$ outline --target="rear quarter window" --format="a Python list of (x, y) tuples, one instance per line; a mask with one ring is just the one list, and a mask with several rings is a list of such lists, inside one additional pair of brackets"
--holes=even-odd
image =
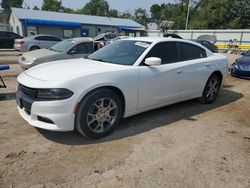
[(198, 46), (192, 44), (186, 43), (179, 43), (180, 57), (182, 62), (183, 61), (197, 59), (203, 58), (207, 57), (206, 51), (202, 48)]

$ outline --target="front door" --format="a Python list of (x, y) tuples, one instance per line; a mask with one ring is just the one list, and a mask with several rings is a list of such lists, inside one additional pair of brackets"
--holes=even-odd
[(143, 63), (139, 68), (140, 72), (139, 87), (139, 94), (138, 103), (139, 111), (143, 111), (148, 109), (173, 103), (179, 100), (180, 96), (181, 86), (183, 81), (181, 75), (181, 65), (177, 62), (179, 62), (179, 55), (177, 46), (177, 42), (163, 42), (155, 45), (145, 58), (152, 57), (157, 57), (161, 58), (163, 64), (156, 66), (148, 66)]

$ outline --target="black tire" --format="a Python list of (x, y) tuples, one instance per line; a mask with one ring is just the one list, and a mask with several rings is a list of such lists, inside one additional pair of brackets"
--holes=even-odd
[[(203, 96), (199, 98), (199, 101), (205, 104), (209, 104), (213, 103), (216, 99), (219, 93), (220, 88), (221, 84), (221, 80), (216, 74), (212, 74), (208, 79), (208, 80), (203, 91), (202, 95)], [(215, 86), (211, 86), (212, 83)], [(214, 94), (211, 94), (212, 93)]]
[[(104, 137), (112, 133), (119, 122), (121, 118), (122, 114), (122, 105), (120, 99), (116, 93), (108, 89), (97, 89), (92, 92), (85, 97), (83, 99), (80, 103), (79, 108), (76, 114), (75, 123), (75, 127), (79, 133), (90, 138), (92, 138), (96, 139)], [(104, 100), (102, 103), (103, 108), (105, 108), (105, 99), (106, 101), (110, 100), (110, 104), (114, 106), (115, 110), (108, 112), (108, 113), (114, 113), (114, 114), (110, 116), (106, 114), (107, 112), (99, 112), (100, 108), (96, 105), (100, 99), (101, 102), (103, 98)], [(94, 116), (97, 117), (100, 118), (96, 120), (91, 124), (91, 126), (89, 122), (92, 115), (89, 111), (96, 111)], [(106, 115), (110, 117), (108, 118), (115, 116), (117, 117), (113, 119), (111, 118), (113, 122), (111, 123), (108, 121), (103, 121), (107, 117), (103, 117)], [(103, 132), (101, 132), (98, 128), (99, 126), (102, 127)], [(102, 125), (98, 124), (102, 121)], [(96, 130), (91, 130), (93, 129), (98, 129)]]
[(38, 46), (32, 46), (30, 49), (30, 51), (32, 51), (40, 49)]

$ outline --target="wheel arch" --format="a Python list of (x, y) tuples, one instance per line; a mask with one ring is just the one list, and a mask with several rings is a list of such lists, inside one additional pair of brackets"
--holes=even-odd
[(33, 44), (29, 46), (29, 50), (30, 52), (32, 48), (35, 47), (39, 49), (42, 49), (37, 45), (33, 45)]
[(124, 115), (126, 106), (126, 100), (124, 95), (121, 89), (115, 86), (111, 85), (103, 85), (105, 86), (101, 86), (94, 88), (93, 88), (85, 93), (80, 99), (79, 101), (81, 102), (82, 100), (91, 93), (97, 90), (103, 89), (107, 89), (112, 91), (117, 94), (120, 100), (121, 100), (122, 108), (122, 116)]
[(222, 85), (223, 77), (223, 73), (222, 75), (221, 71), (217, 70), (218, 71), (214, 71), (210, 76), (213, 74), (217, 75), (219, 78), (221, 82)]

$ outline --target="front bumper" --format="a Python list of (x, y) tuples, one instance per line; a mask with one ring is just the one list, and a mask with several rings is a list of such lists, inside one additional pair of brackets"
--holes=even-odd
[(17, 90), (16, 97), (16, 101), (18, 106), (18, 110), (23, 119), (24, 119), (31, 125), (40, 128), (53, 131), (70, 131), (74, 130), (74, 121), (75, 115), (73, 111), (74, 109), (74, 103), (71, 99), (56, 101), (35, 101), (27, 97), (19, 90)]
[(234, 67), (232, 67), (230, 71), (231, 73), (231, 75), (244, 78), (248, 78), (249, 80), (250, 76), (250, 71), (248, 71), (240, 70)]
[(27, 70), (27, 69), (32, 67), (34, 62), (32, 61), (23, 61), (22, 58), (24, 56), (21, 56), (18, 60), (19, 65), (20, 65), (23, 70)]

